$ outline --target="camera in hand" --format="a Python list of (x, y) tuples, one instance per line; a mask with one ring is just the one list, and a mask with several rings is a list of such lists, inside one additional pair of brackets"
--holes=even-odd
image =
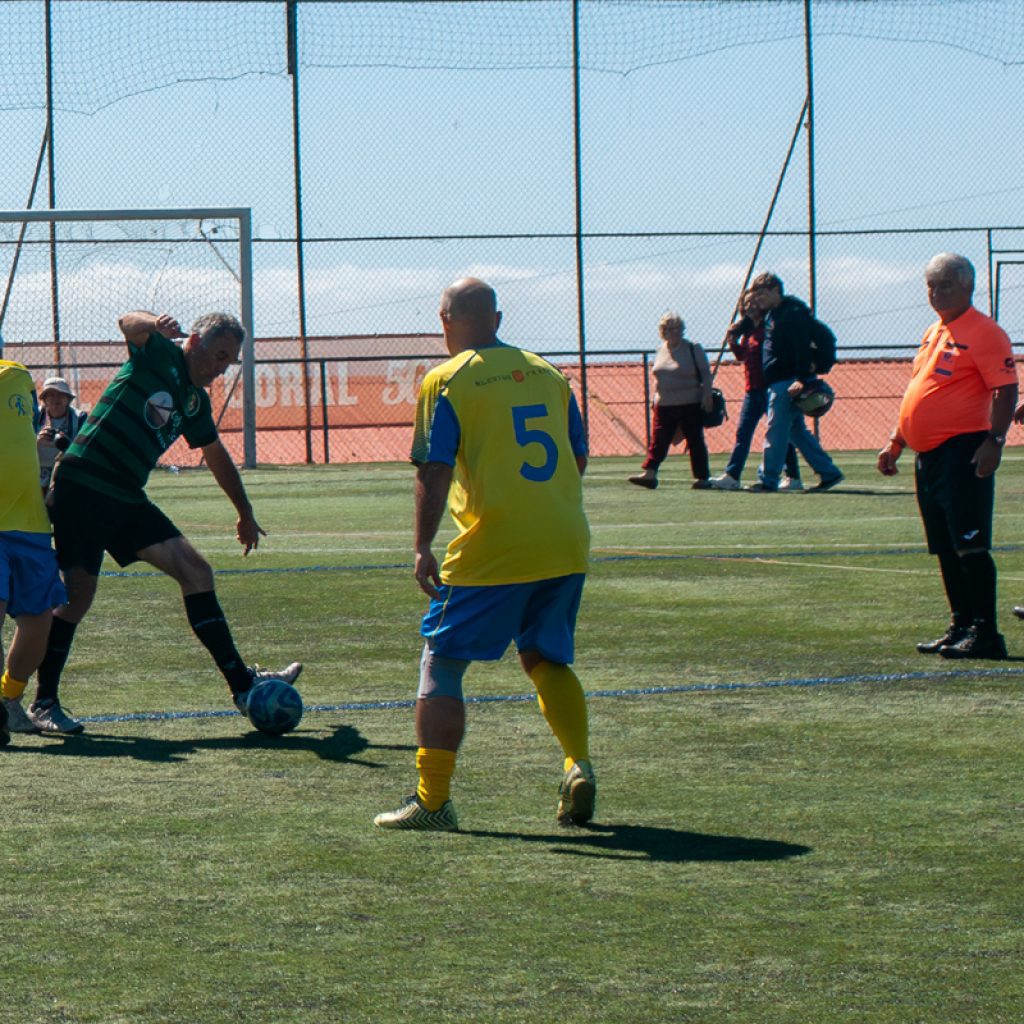
[(70, 446), (72, 442), (70, 437), (66, 434), (60, 431), (55, 431), (53, 441), (54, 445), (58, 451), (65, 452)]

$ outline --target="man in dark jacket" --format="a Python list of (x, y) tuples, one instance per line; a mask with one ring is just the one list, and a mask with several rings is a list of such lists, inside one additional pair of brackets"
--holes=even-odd
[(792, 296), (784, 295), (782, 281), (773, 273), (762, 273), (751, 282), (750, 291), (752, 299), (765, 314), (765, 335), (762, 348), (764, 378), (769, 391), (765, 442), (762, 463), (758, 471), (758, 482), (748, 489), (757, 492), (777, 492), (789, 444), (793, 444), (821, 479), (810, 491), (828, 491), (843, 480), (843, 474), (807, 427), (803, 415), (794, 400), (809, 380), (813, 379), (817, 371), (813, 334), (814, 318), (806, 304)]

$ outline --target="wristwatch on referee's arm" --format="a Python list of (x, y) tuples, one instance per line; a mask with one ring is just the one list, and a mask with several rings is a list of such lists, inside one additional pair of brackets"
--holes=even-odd
[(1008, 436), (1004, 433), (996, 433), (991, 431), (987, 435), (988, 439), (995, 443), (1000, 448), (1004, 446)]

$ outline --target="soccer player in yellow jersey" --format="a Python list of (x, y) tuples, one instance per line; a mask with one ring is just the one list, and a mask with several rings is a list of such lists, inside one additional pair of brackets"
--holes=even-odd
[[(523, 667), (537, 691), (540, 708), (565, 755), (557, 818), (561, 825), (584, 824), (593, 817), (597, 783), (589, 759), (587, 710), (582, 687), (570, 666), (574, 656), (574, 629), (588, 561), (589, 529), (583, 509), (581, 479), (588, 457), (579, 409), (564, 375), (538, 355), (503, 344), (496, 335), (501, 319), (494, 290), (483, 281), (465, 277), (442, 292), (440, 316), (450, 359), (426, 375), (419, 393), (412, 456), (416, 469), (415, 579), (431, 600), (420, 631), (425, 638), (416, 711), (418, 788), (398, 810), (378, 815), (374, 823), (381, 828), (455, 831), (459, 824), (450, 796), (450, 782), (466, 724), (462, 679), (471, 660), (498, 660), (514, 640)], [(458, 530), (440, 567), (431, 548), (447, 504)]]
[(28, 680), (44, 657), (53, 609), (67, 600), (51, 544), (50, 525), (39, 485), (39, 461), (37, 452), (35, 422), (37, 407), (32, 377), (22, 364), (0, 359), (0, 549), (0, 622), (6, 613), (15, 620), (16, 628), (0, 684), (3, 699), (0, 703), (0, 746), (8, 744), (11, 731), (36, 732), (22, 707), (21, 698)]

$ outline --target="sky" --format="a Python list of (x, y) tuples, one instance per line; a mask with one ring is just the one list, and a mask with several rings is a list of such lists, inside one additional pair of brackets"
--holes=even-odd
[[(338, 334), (434, 331), (440, 287), (466, 272), (484, 276), (498, 287), (508, 340), (544, 351), (574, 350), (580, 342), (576, 293), (573, 95), (566, 3), (299, 5), (303, 215), (309, 333)], [(596, 350), (652, 348), (662, 312), (680, 311), (694, 339), (717, 348), (754, 249), (805, 96), (802, 3), (623, 3), (582, 5), (581, 145), (583, 230), (594, 235), (651, 233), (646, 238), (592, 237), (585, 242), (584, 326), (588, 346)], [(818, 309), (846, 347), (914, 345), (931, 318), (922, 283), (923, 264), (937, 250), (960, 249), (979, 266), (978, 306), (988, 310), (986, 228), (1021, 225), (1021, 167), (1024, 24), (1018, 3), (880, 0), (871, 4), (815, 4), (814, 86)], [(290, 78), (284, 73), (282, 4), (112, 4), (55, 2), (56, 204), (63, 208), (251, 205), (256, 229), (256, 335), (284, 335), (297, 330)], [(236, 301), (230, 230), (186, 225), (143, 228), (155, 240), (179, 229), (192, 243), (109, 246), (99, 253), (61, 246), (61, 325), (66, 337), (111, 337), (123, 305), (166, 304), (185, 317)], [(24, 207), (41, 138), (41, 2), (0, 2), (0, 58), (9, 70), (0, 86), (0, 130), (9, 142), (0, 208)], [(771, 227), (794, 235), (767, 238), (757, 269), (775, 269), (795, 294), (808, 295), (806, 133), (801, 131)], [(48, 251), (37, 244), (15, 276), (3, 334), (10, 342), (50, 336)], [(1015, 340), (1024, 341), (1024, 266), (1007, 265), (999, 316)], [(1024, 228), (994, 232), (995, 247), (1024, 251)], [(0, 244), (0, 271), (7, 280), (14, 246)]]

